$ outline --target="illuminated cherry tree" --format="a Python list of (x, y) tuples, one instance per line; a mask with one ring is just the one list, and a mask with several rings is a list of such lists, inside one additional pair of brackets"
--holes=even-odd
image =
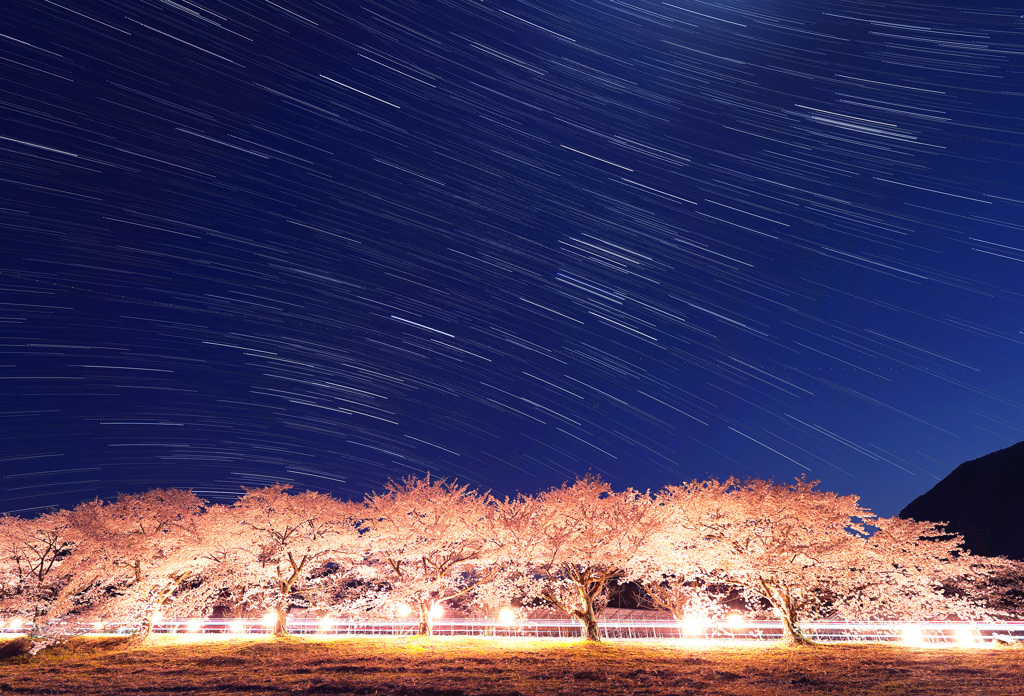
[(350, 504), (340, 502), (325, 494), (310, 491), (294, 494), (287, 493), (291, 486), (279, 484), (265, 488), (249, 489), (232, 506), (218, 506), (208, 511), (203, 556), (208, 563), (195, 594), (204, 596), (208, 603), (225, 594), (235, 593), (237, 603), (258, 606), (273, 612), (274, 633), (280, 635), (287, 633), (287, 611), (292, 604), (310, 606), (310, 596), (318, 592), (318, 583), (336, 580), (336, 570), (351, 568), (358, 554), (358, 535)]
[(418, 617), (418, 633), (425, 635), (431, 634), (433, 621), (444, 609), (444, 603), (466, 596), (493, 579), (499, 568), (493, 555), (498, 543), (492, 532), (494, 513), (491, 497), (472, 490), (467, 486), (428, 477), (421, 479), (413, 477), (386, 484), (384, 492), (371, 494), (366, 497), (361, 513), (370, 574), (388, 584), (390, 590), (382, 599), (379, 608), (403, 614), (414, 611)]
[(766, 481), (728, 482), (721, 494), (716, 519), (705, 528), (705, 539), (718, 544), (715, 564), (724, 576), (742, 586), (750, 604), (754, 607), (761, 598), (769, 602), (783, 628), (783, 641), (795, 644), (809, 643), (800, 626), (800, 621), (831, 611), (830, 600), (848, 595), (862, 580), (859, 570), (868, 554), (866, 521), (873, 519), (872, 513), (858, 505), (858, 498), (815, 490), (816, 483), (801, 479), (792, 484), (784, 485)]
[(505, 562), (518, 567), (525, 594), (540, 599), (580, 622), (582, 638), (599, 641), (598, 616), (606, 604), (608, 589), (612, 583), (637, 579), (649, 563), (646, 555), (649, 541), (661, 523), (659, 511), (650, 496), (630, 489), (619, 493), (597, 477), (590, 476), (546, 491), (534, 497), (520, 496), (499, 506), (506, 530)]
[(62, 578), (59, 567), (75, 546), (68, 535), (69, 522), (67, 512), (60, 511), (53, 513), (47, 513), (30, 520), (11, 515), (0, 516), (0, 613), (15, 615), (30, 609), (33, 622), (46, 613), (50, 604), (56, 598)]
[(156, 489), (135, 495), (122, 494), (113, 502), (94, 501), (82, 504), (68, 514), (67, 536), (75, 545), (74, 550), (62, 564), (61, 570), (68, 578), (50, 610), (51, 618), (73, 614), (80, 620), (109, 617), (120, 621), (141, 621), (141, 637), (149, 634), (155, 616), (172, 595), (197, 569), (199, 548), (197, 530), (204, 501), (189, 491), (170, 489)]
[(855, 582), (847, 596), (842, 599), (842, 608), (847, 615), (868, 619), (899, 620), (969, 619), (988, 618), (993, 612), (993, 579), (1018, 565), (1004, 559), (975, 556), (964, 549), (962, 537), (945, 531), (940, 524), (898, 518), (884, 518), (871, 522), (874, 529), (854, 575)]
[(970, 558), (973, 567), (979, 561), (983, 564), (979, 577), (968, 577), (948, 585), (944, 585), (943, 591), (965, 598), (973, 598), (984, 607), (985, 615), (1002, 620), (1020, 620), (1024, 607), (1024, 562), (1005, 558), (975, 557)]
[(666, 488), (657, 498), (666, 510), (666, 525), (654, 540), (656, 560), (644, 583), (653, 604), (672, 611), (675, 616), (721, 610), (720, 597), (709, 596), (709, 590), (721, 593), (740, 587), (751, 609), (766, 601), (782, 624), (785, 641), (796, 644), (810, 643), (800, 627), (801, 621), (840, 612), (847, 618), (900, 620), (984, 616), (992, 599), (984, 581), (1009, 568), (1007, 561), (970, 556), (962, 547), (962, 539), (945, 533), (936, 525), (897, 518), (879, 519), (857, 504), (857, 498), (816, 490), (815, 483), (801, 479), (790, 486), (755, 480), (741, 482), (731, 479), (725, 482), (701, 481)]
[(727, 608), (723, 601), (736, 589), (736, 583), (723, 573), (729, 553), (722, 541), (722, 529), (728, 519), (724, 507), (727, 503), (726, 494), (734, 483), (709, 480), (669, 486), (658, 493), (655, 500), (663, 519), (648, 541), (647, 563), (639, 579), (646, 603), (655, 608), (670, 612), (677, 621), (685, 622), (695, 628), (723, 616)]

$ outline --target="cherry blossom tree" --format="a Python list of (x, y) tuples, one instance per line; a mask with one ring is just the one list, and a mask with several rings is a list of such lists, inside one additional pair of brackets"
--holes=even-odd
[(61, 563), (71, 552), (74, 545), (67, 533), (69, 525), (66, 512), (60, 511), (41, 515), (33, 519), (25, 519), (8, 514), (0, 517), (0, 610), (5, 614), (21, 614), (30, 610), (33, 623), (43, 615), (57, 594), (61, 577), (60, 570)]
[(946, 531), (941, 524), (894, 517), (874, 520), (872, 534), (865, 544), (865, 552), (855, 570), (850, 590), (838, 603), (847, 615), (864, 619), (911, 620), (988, 618), (995, 612), (993, 587), (999, 576), (1018, 565), (1005, 559), (976, 556), (964, 549), (962, 537)]
[(491, 496), (472, 490), (467, 486), (427, 477), (423, 479), (410, 477), (398, 482), (388, 482), (383, 492), (367, 495), (361, 512), (363, 536), (373, 573), (391, 587), (387, 597), (393, 611), (404, 605), (418, 614), (418, 634), (430, 636), (435, 618), (445, 602), (464, 597), (493, 579), (499, 568), (495, 563), (494, 553), (498, 542), (493, 533), (494, 510)]
[(721, 539), (721, 531), (726, 518), (727, 493), (734, 483), (710, 480), (667, 486), (654, 499), (664, 519), (648, 541), (647, 565), (639, 579), (646, 604), (669, 612), (679, 621), (708, 622), (724, 615), (727, 608), (724, 602), (736, 589), (735, 582), (726, 577), (723, 571), (728, 553)]
[(997, 582), (987, 582), (1012, 566), (1004, 559), (987, 559), (967, 555), (960, 538), (946, 533), (938, 525), (899, 519), (879, 519), (857, 504), (857, 498), (815, 490), (816, 484), (802, 479), (789, 486), (765, 481), (739, 482), (733, 479), (721, 483), (713, 480), (668, 487), (657, 496), (666, 513), (665, 525), (652, 541), (654, 561), (644, 581), (650, 601), (677, 616), (721, 608), (707, 593), (708, 587), (722, 594), (740, 586), (751, 608), (766, 600), (781, 621), (786, 642), (802, 645), (809, 642), (800, 627), (800, 621), (840, 611), (849, 618), (894, 620), (984, 616)]
[(195, 538), (196, 571), (187, 583), (183, 583), (175, 598), (178, 611), (190, 616), (205, 616), (214, 612), (215, 608), (224, 609), (227, 605), (232, 613), (245, 603), (247, 584), (252, 582), (251, 558), (243, 553), (240, 541), (247, 530), (240, 528), (238, 516), (229, 505), (216, 504), (205, 507)]
[(637, 579), (649, 563), (645, 556), (649, 541), (663, 520), (650, 495), (632, 490), (617, 492), (597, 477), (589, 476), (546, 491), (535, 497), (520, 496), (498, 506), (507, 534), (506, 563), (518, 565), (526, 594), (538, 598), (559, 609), (580, 623), (582, 637), (591, 641), (600, 641), (598, 617), (607, 600), (607, 592), (611, 583)]
[(98, 500), (82, 504), (69, 513), (67, 534), (76, 546), (60, 569), (68, 578), (50, 609), (51, 619), (73, 614), (81, 618), (102, 616), (124, 621), (141, 620), (140, 638), (147, 636), (151, 630), (154, 616), (184, 581), (195, 572), (198, 559), (197, 535), (198, 523), (204, 502), (190, 491), (171, 489), (157, 489), (134, 495), (120, 494), (116, 501), (108, 503)]
[(980, 560), (984, 565), (981, 579), (974, 578), (955, 583), (950, 587), (944, 586), (943, 590), (967, 597), (974, 597), (985, 606), (986, 613), (997, 619), (1006, 620), (1024, 620), (1024, 562), (1005, 558), (972, 557), (972, 561)]
[(793, 644), (810, 644), (800, 626), (800, 621), (830, 611), (830, 598), (847, 596), (860, 580), (859, 569), (868, 555), (866, 522), (874, 517), (869, 511), (859, 506), (857, 497), (815, 490), (816, 483), (801, 478), (793, 484), (783, 485), (767, 481), (753, 480), (742, 483), (729, 481), (722, 491), (718, 518), (705, 532), (707, 540), (719, 544), (715, 563), (724, 576), (743, 586), (750, 605), (755, 606), (762, 598), (769, 603), (782, 624), (784, 641)]
[(338, 501), (325, 494), (309, 491), (289, 495), (290, 485), (277, 484), (266, 488), (248, 489), (232, 506), (219, 506), (208, 511), (207, 537), (202, 556), (209, 563), (194, 594), (205, 596), (207, 604), (225, 593), (235, 592), (238, 604), (260, 606), (274, 612), (274, 633), (279, 636), (287, 633), (287, 611), (291, 604), (309, 606), (319, 580), (334, 579), (330, 566), (350, 568), (358, 555), (360, 543), (352, 506)]

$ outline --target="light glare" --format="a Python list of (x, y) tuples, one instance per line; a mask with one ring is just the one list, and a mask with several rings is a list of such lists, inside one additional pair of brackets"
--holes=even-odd
[(908, 626), (903, 631), (902, 635), (904, 644), (908, 646), (919, 647), (924, 645), (924, 638), (922, 630), (916, 626)]
[(499, 613), (499, 621), (505, 626), (512, 625), (516, 619), (516, 614), (514, 609), (505, 607)]
[(703, 633), (708, 623), (703, 619), (699, 617), (687, 617), (682, 622), (682, 626), (685, 632), (689, 635), (697, 635)]
[(974, 632), (969, 629), (961, 628), (956, 631), (956, 637), (957, 643), (963, 646), (971, 646), (977, 644), (977, 640)]

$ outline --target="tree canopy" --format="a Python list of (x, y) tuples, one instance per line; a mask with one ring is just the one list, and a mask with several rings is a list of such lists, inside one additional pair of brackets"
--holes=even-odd
[(273, 616), (276, 632), (285, 633), (288, 608), (305, 607), (322, 615), (389, 616), (416, 614), (419, 632), (429, 634), (438, 611), (495, 611), (502, 607), (550, 607), (579, 622), (582, 638), (598, 640), (598, 618), (614, 585), (631, 581), (644, 588), (649, 603), (672, 612), (679, 620), (721, 615), (726, 597), (743, 603), (748, 612), (778, 617), (788, 642), (807, 642), (800, 623), (835, 613), (850, 619), (961, 619), (1007, 614), (1005, 578), (1022, 576), (1018, 563), (969, 555), (958, 538), (932, 522), (877, 518), (855, 498), (822, 491), (805, 478), (786, 485), (764, 480), (690, 481), (655, 493), (616, 489), (593, 475), (537, 493), (499, 500), (468, 486), (427, 477), (396, 481), (356, 502), (341, 501), (321, 492), (293, 492), (286, 484), (245, 490), (233, 505), (213, 505), (184, 490), (153, 490), (27, 518), (0, 516), (0, 616), (19, 617), (41, 635), (104, 620), (138, 623), (145, 634), (156, 615), (207, 615), (214, 609), (237, 616)]

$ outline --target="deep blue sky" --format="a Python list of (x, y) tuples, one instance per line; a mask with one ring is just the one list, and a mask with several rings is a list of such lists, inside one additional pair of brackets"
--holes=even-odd
[(390, 477), (431, 472), (500, 493), (533, 492), (591, 470), (619, 487), (651, 488), (704, 476), (809, 477), (891, 515), (963, 461), (1024, 439), (1024, 25), (1011, 3), (819, 1), (384, 1), (32, 0), (7, 6), (0, 33), (0, 510), (24, 513), (157, 486), (193, 487), (202, 497), (226, 501), (248, 486), (281, 481), (357, 498)]

